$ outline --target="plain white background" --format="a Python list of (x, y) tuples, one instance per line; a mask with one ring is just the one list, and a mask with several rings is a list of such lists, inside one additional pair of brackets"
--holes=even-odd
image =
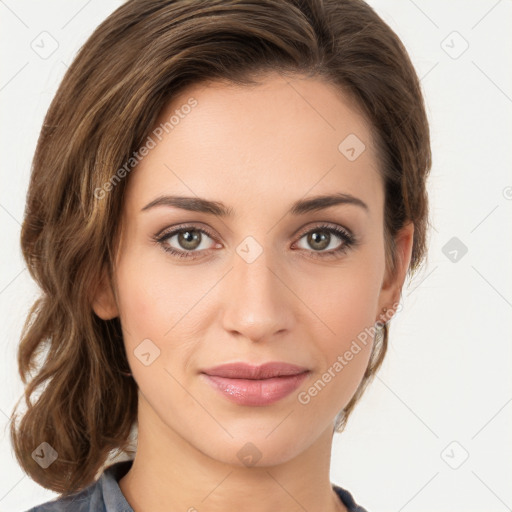
[[(370, 0), (370, 4), (398, 34), (409, 51), (422, 82), (431, 124), (433, 166), (429, 184), (433, 228), (426, 267), (403, 291), (403, 309), (391, 322), (390, 346), (385, 364), (353, 415), (344, 434), (334, 436), (331, 480), (350, 490), (358, 502), (370, 511), (499, 511), (512, 510), (512, 385), (511, 328), (512, 296), (512, 157), (510, 149), (512, 138), (512, 39), (507, 31), (512, 13), (511, 0), (452, 1)], [(0, 207), (1, 246), (0, 303), (2, 347), (0, 366), (0, 511), (22, 511), (57, 496), (33, 482), (15, 462), (8, 436), (9, 416), (23, 389), (17, 370), (16, 351), (22, 324), (37, 292), (22, 259), (18, 241), (34, 148), (45, 113), (69, 63), (95, 27), (122, 3), (114, 0), (33, 1), (0, 0), (0, 36), (1, 172)], [(34, 50), (43, 37), (49, 56)]]

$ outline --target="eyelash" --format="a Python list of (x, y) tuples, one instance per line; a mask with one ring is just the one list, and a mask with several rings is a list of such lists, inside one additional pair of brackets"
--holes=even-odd
[[(325, 258), (338, 257), (357, 245), (359, 243), (354, 236), (342, 228), (323, 224), (302, 233), (298, 240), (302, 239), (304, 236), (317, 231), (324, 231), (334, 235), (341, 239), (343, 243), (339, 248), (329, 251), (310, 251), (314, 258)], [(203, 228), (199, 228), (192, 225), (184, 225), (164, 233), (155, 235), (152, 240), (161, 246), (163, 250), (170, 254), (179, 258), (196, 258), (193, 254), (200, 251), (179, 251), (166, 245), (165, 242), (177, 234), (188, 231), (196, 231), (205, 234), (214, 240), (215, 238), (209, 231)]]

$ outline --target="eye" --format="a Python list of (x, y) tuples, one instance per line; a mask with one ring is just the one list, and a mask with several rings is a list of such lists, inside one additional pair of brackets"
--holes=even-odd
[[(345, 253), (352, 247), (356, 245), (355, 237), (347, 231), (340, 227), (327, 225), (322, 225), (314, 228), (303, 234), (300, 239), (305, 238), (308, 245), (313, 248), (312, 252), (313, 257), (327, 258), (332, 257), (336, 257), (343, 253)], [(336, 239), (341, 240), (341, 243), (336, 244)], [(330, 246), (331, 250), (325, 252)]]
[(213, 238), (211, 234), (207, 231), (193, 226), (183, 226), (160, 234), (155, 237), (154, 241), (160, 244), (165, 251), (170, 253), (175, 256), (182, 258), (195, 257), (193, 253), (212, 248), (204, 246), (206, 238)]

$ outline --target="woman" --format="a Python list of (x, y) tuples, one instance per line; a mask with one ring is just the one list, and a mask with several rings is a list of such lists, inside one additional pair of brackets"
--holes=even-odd
[[(388, 322), (398, 309), (405, 277), (418, 269), (425, 255), (428, 220), (427, 179), (431, 164), (428, 124), (418, 79), (401, 41), (367, 4), (358, 0), (266, 0), (255, 3), (244, 0), (172, 1), (128, 0), (97, 28), (72, 63), (47, 113), (36, 151), (21, 236), (24, 258), (42, 293), (27, 318), (19, 349), (19, 370), (26, 387), (27, 411), (10, 427), (13, 446), (20, 465), (38, 484), (62, 494), (58, 499), (30, 510), (46, 510), (253, 510), (364, 511), (347, 489), (328, 481), (332, 436), (342, 429), (387, 352)], [(28, 400), (42, 383), (46, 387), (32, 403)], [(135, 453), (135, 459), (113, 462), (122, 454)], [(136, 452), (130, 451), (131, 434), (136, 432)]]

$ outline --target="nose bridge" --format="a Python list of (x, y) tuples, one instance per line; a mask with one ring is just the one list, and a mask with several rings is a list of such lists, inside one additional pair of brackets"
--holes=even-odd
[(225, 329), (238, 332), (249, 339), (256, 340), (272, 335), (282, 330), (290, 327), (291, 312), (289, 303), (290, 297), (280, 279), (274, 275), (280, 272), (273, 267), (278, 267), (272, 256), (272, 250), (264, 247), (252, 237), (247, 237), (236, 249), (233, 259), (233, 268), (231, 272), (225, 305), (224, 324)]

